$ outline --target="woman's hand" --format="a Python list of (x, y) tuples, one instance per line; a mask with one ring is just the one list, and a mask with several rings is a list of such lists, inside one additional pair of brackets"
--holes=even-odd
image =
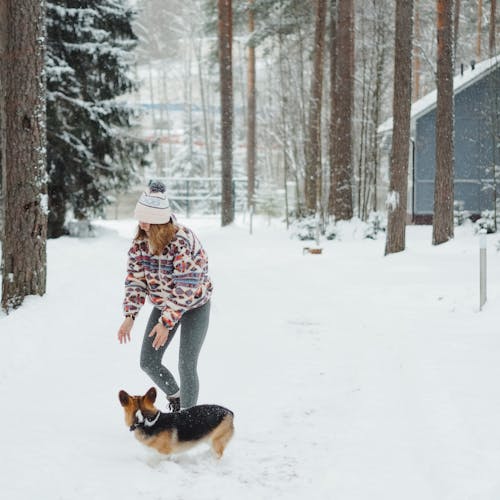
[(134, 322), (133, 318), (131, 317), (126, 317), (119, 329), (118, 334), (118, 339), (121, 344), (125, 343), (131, 340), (131, 332)]
[(157, 323), (150, 333), (149, 337), (155, 336), (152, 345), (156, 350), (164, 346), (168, 338), (169, 332), (168, 328), (162, 325), (164, 324)]

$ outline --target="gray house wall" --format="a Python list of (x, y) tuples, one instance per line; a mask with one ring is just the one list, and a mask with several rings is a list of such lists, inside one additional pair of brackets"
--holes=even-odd
[[(463, 208), (477, 215), (483, 210), (494, 208), (495, 198), (494, 165), (499, 166), (500, 148), (494, 154), (494, 143), (500, 144), (500, 68), (499, 68), (455, 94), (455, 164), (454, 199), (463, 203)], [(434, 199), (435, 154), (435, 134), (436, 112), (435, 107), (416, 119), (415, 129), (413, 187), (413, 216), (415, 222), (427, 222), (432, 218)]]

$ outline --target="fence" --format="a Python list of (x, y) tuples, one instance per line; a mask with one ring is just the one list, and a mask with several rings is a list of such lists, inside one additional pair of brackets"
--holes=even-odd
[[(215, 214), (220, 213), (221, 197), (221, 179), (216, 177), (184, 177), (180, 178), (164, 178), (158, 179), (164, 182), (167, 187), (167, 193), (173, 209), (179, 213), (185, 213), (188, 218), (192, 213)], [(232, 180), (233, 206), (235, 212), (241, 211), (245, 211), (247, 207), (247, 178), (235, 178)]]

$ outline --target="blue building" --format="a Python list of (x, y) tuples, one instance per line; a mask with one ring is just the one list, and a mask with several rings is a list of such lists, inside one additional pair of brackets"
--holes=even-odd
[[(482, 211), (495, 209), (497, 199), (500, 189), (500, 55), (472, 66), (454, 78), (455, 128), (454, 200), (465, 210), (477, 217)], [(412, 104), (411, 121), (411, 153), (409, 175), (408, 204), (408, 220), (418, 224), (431, 223), (433, 214), (436, 143), (436, 104), (437, 92), (434, 91)], [(392, 134), (392, 118), (380, 126), (379, 131), (386, 148)]]

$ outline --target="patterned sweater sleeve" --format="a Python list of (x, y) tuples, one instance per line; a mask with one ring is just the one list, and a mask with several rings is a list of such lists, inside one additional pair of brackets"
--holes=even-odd
[(203, 282), (206, 280), (208, 271), (208, 260), (205, 251), (195, 236), (192, 234), (177, 239), (174, 251), (172, 276), (173, 280), (173, 287), (164, 307), (162, 311), (161, 321), (164, 326), (170, 329), (180, 320), (184, 312), (190, 309), (199, 298), (200, 289)]
[(138, 314), (140, 308), (144, 305), (147, 294), (148, 287), (146, 282), (145, 275), (139, 243), (134, 242), (128, 253), (127, 275), (125, 282), (125, 296), (123, 306), (124, 314), (134, 317)]

